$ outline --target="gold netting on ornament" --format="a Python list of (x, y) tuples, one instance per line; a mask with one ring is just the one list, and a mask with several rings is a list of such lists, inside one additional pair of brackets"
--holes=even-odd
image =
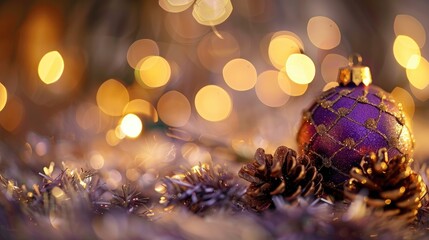
[[(310, 138), (309, 142), (304, 147), (305, 152), (310, 155), (314, 155), (322, 160), (322, 165), (318, 167), (319, 172), (323, 167), (333, 169), (338, 173), (348, 178), (349, 174), (336, 167), (331, 163), (337, 154), (347, 148), (356, 152), (362, 156), (367, 153), (362, 153), (355, 147), (366, 140), (371, 132), (376, 133), (388, 143), (388, 150), (395, 149), (402, 154), (404, 154), (400, 147), (398, 140), (406, 130), (411, 138), (412, 138), (411, 131), (407, 123), (401, 104), (397, 105), (399, 112), (394, 112), (389, 109), (388, 104), (395, 105), (395, 101), (392, 97), (380, 90), (376, 93), (369, 93), (367, 88), (352, 87), (354, 88), (345, 88), (339, 91), (335, 88), (329, 90), (320, 96), (314, 105), (304, 115), (304, 120), (308, 121), (315, 127), (316, 131)], [(360, 126), (364, 127), (368, 130), (367, 134), (359, 139), (347, 138), (341, 142), (328, 132), (342, 119), (346, 119)], [(397, 136), (393, 138), (387, 136), (377, 128), (383, 112), (395, 118), (401, 128)], [(325, 136), (329, 138), (340, 146), (331, 156), (325, 156), (311, 149), (310, 147), (319, 136)], [(359, 104), (366, 104), (378, 109), (378, 116), (375, 118), (368, 118), (363, 124), (348, 116)], [(315, 111), (320, 108), (324, 108), (335, 114), (336, 118), (330, 126), (323, 124), (317, 125), (313, 118)], [(350, 108), (342, 107), (336, 110), (332, 107), (342, 98), (347, 98), (354, 101)], [(368, 93), (380, 99), (380, 104), (373, 103), (368, 100)], [(356, 97), (350, 95), (355, 91), (363, 91)], [(326, 100), (335, 96), (333, 95), (338, 95), (334, 100)], [(410, 139), (411, 145), (412, 149), (414, 140)]]

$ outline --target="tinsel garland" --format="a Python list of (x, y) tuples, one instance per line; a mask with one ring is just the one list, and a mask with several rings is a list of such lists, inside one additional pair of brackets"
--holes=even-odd
[[(330, 202), (322, 197), (315, 200), (298, 198), (298, 204), (286, 202), (282, 196), (273, 196), (275, 208), (256, 213), (240, 199), (244, 196), (245, 183), (241, 182), (237, 174), (230, 172), (228, 167), (204, 163), (192, 168), (182, 170), (185, 177), (177, 178), (166, 176), (163, 181), (165, 187), (164, 196), (169, 204), (160, 204), (153, 189), (142, 189), (132, 184), (126, 184), (116, 190), (109, 190), (101, 174), (93, 171), (62, 169), (57, 176), (52, 176), (52, 169), (41, 174), (41, 183), (30, 188), (2, 176), (0, 178), (0, 239), (11, 239), (35, 238), (42, 239), (82, 239), (86, 238), (121, 239), (289, 239), (365, 239), (369, 238), (390, 239), (425, 239), (429, 214), (427, 202), (420, 208), (417, 219), (410, 224), (399, 218), (380, 216), (365, 204), (364, 197), (358, 197), (350, 204), (343, 202)], [(209, 207), (210, 211), (200, 211), (204, 208), (195, 208), (195, 205)]]

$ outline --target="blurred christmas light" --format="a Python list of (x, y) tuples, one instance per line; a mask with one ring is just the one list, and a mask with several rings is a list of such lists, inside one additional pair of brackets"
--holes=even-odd
[(120, 129), (126, 136), (130, 138), (134, 138), (138, 137), (141, 133), (143, 128), (143, 125), (139, 117), (134, 114), (126, 114), (122, 119), (120, 123)]
[(421, 49), (425, 44), (426, 38), (426, 34), (425, 30), (420, 21), (419, 21), (414, 17), (410, 15), (408, 15), (400, 14), (395, 17), (394, 24), (394, 31), (396, 36), (403, 35), (409, 36), (410, 37), (416, 41), (416, 42), (419, 46)]
[(427, 101), (429, 98), (429, 88), (427, 87), (423, 89), (419, 89), (413, 86), (410, 81), (409, 86), (411, 91), (413, 95), (417, 99), (423, 102)]
[(306, 91), (308, 87), (308, 84), (299, 84), (292, 81), (290, 79), (286, 73), (284, 67), (282, 70), (278, 72), (278, 83), (282, 91), (283, 91), (290, 96), (299, 96), (303, 95)]
[(123, 110), (122, 115), (125, 115), (129, 113), (140, 114), (144, 115), (145, 116), (150, 117), (153, 122), (158, 122), (158, 113), (154, 106), (149, 102), (145, 100), (141, 99), (134, 99), (129, 102), (126, 105)]
[(128, 168), (126, 171), (126, 178), (130, 181), (136, 181), (140, 178), (141, 174), (137, 169), (133, 168)]
[(171, 37), (173, 39), (179, 43), (192, 43), (197, 41), (211, 30), (210, 27), (202, 25), (195, 21), (191, 14), (187, 11), (179, 13), (170, 13), (166, 14), (165, 19), (165, 27), (167, 31)]
[(96, 170), (97, 170), (101, 169), (104, 166), (105, 162), (104, 157), (99, 153), (92, 153), (89, 159), (89, 163), (92, 168)]
[(340, 68), (348, 65), (348, 59), (338, 54), (327, 54), (324, 58), (321, 64), (321, 72), (323, 80), (327, 83), (337, 81), (338, 75), (338, 69)]
[(230, 15), (232, 13), (233, 7), (230, 0), (196, 0), (192, 13), (193, 16), (198, 23), (209, 26), (214, 26), (220, 24), (226, 20)]
[(339, 28), (335, 22), (331, 19), (327, 17), (321, 16), (317, 16), (311, 18), (308, 22), (307, 27), (307, 31), (310, 41), (317, 47), (321, 49), (328, 50), (334, 48), (338, 46), (341, 40), (341, 34)]
[(25, 108), (21, 100), (17, 98), (13, 97), (12, 97), (8, 99), (8, 103), (7, 104), (0, 113), (0, 125), (6, 130), (10, 132), (12, 132), (16, 129), (17, 129), (25, 115)]
[(138, 68), (137, 67), (139, 62), (146, 57), (151, 56), (155, 56), (159, 55), (159, 48), (156, 42), (150, 39), (139, 39), (130, 45), (127, 52), (127, 58), (128, 64), (134, 69)]
[(3, 84), (1, 82), (0, 84), (0, 112), (2, 111), (5, 106), (7, 102), (8, 95), (7, 94), (7, 90)]
[(221, 121), (227, 118), (230, 114), (232, 110), (232, 100), (228, 93), (222, 88), (218, 86), (214, 85), (207, 85), (198, 91), (195, 97), (195, 106), (198, 113), (201, 117), (208, 121), (212, 121), (214, 122)]
[(162, 96), (159, 100), (157, 104), (158, 113), (162, 121), (168, 125), (174, 127), (181, 127), (187, 124), (191, 115), (191, 105), (185, 95), (177, 91), (169, 91)]
[(313, 81), (313, 80), (315, 76), (315, 66), (312, 60), (307, 56), (303, 54), (291, 54), (287, 60), (286, 65), (286, 72), (289, 78), (296, 83), (301, 84), (307, 84)]
[(256, 94), (258, 98), (261, 102), (267, 106), (272, 107), (279, 107), (284, 105), (288, 101), (289, 97), (285, 92), (283, 92), (279, 84), (278, 77), (278, 71), (272, 70), (268, 70), (261, 73), (258, 77), (255, 87)]
[(96, 96), (97, 106), (106, 114), (112, 116), (121, 116), (124, 108), (129, 100), (129, 95), (127, 90), (122, 83), (118, 81), (113, 79), (109, 79), (102, 84), (98, 89)]
[(404, 89), (399, 87), (395, 87), (391, 93), (394, 99), (399, 103), (401, 103), (402, 106), (405, 113), (409, 119), (413, 119), (414, 114), (415, 110), (415, 105), (413, 97), (411, 96), (409, 92)]
[(403, 67), (409, 69), (414, 69), (418, 67), (420, 60), (421, 55), (419, 46), (417, 44), (413, 39), (408, 36), (402, 35), (398, 35), (400, 36), (397, 36), (394, 42), (393, 49), (394, 56), (397, 62)]
[(105, 139), (108, 145), (113, 146), (115, 146), (120, 143), (121, 139), (121, 138), (118, 137), (116, 133), (116, 129), (111, 129), (106, 132), (106, 134)]
[(165, 11), (173, 13), (176, 13), (184, 11), (189, 8), (193, 4), (195, 0), (159, 0), (159, 4)]
[(407, 68), (406, 70), (406, 74), (408, 79), (413, 86), (419, 89), (425, 89), (429, 84), (429, 77), (428, 79), (429, 73), (429, 63), (425, 58), (421, 57), (418, 66), (415, 68)]
[(187, 143), (182, 146), (181, 151), (182, 157), (187, 160), (190, 165), (198, 165), (199, 163), (203, 163), (212, 161), (212, 158), (210, 153), (206, 150), (200, 147), (194, 143)]
[(280, 34), (274, 35), (269, 44), (268, 50), (268, 54), (271, 62), (273, 66), (280, 70), (284, 67), (287, 60), (290, 55), (301, 52), (301, 49), (299, 44), (294, 38), (287, 35)]
[(41, 80), (46, 84), (51, 84), (59, 80), (64, 70), (64, 61), (62, 57), (58, 51), (52, 51), (47, 53), (41, 58), (41, 59), (38, 66), (38, 74)]
[(156, 88), (166, 85), (170, 79), (171, 73), (171, 68), (167, 60), (160, 56), (149, 56), (139, 61), (135, 73), (138, 84), (139, 82), (143, 87)]
[(237, 58), (230, 61), (224, 66), (223, 71), (223, 75), (224, 79), (228, 86), (235, 90), (240, 91), (246, 91), (254, 87), (256, 83), (257, 77), (257, 73), (255, 68), (252, 63), (245, 59)]
[(107, 171), (106, 182), (106, 184), (109, 189), (115, 189), (119, 187), (121, 183), (122, 180), (122, 176), (120, 172), (114, 169)]

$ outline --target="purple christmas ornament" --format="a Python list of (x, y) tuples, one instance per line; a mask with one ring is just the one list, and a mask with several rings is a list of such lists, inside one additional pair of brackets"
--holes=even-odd
[(339, 80), (340, 86), (331, 89), (321, 95), (316, 101), (303, 115), (303, 121), (298, 133), (297, 140), (301, 151), (308, 155), (323, 176), (325, 191), (341, 198), (344, 182), (349, 179), (349, 173), (352, 168), (359, 165), (363, 156), (371, 152), (376, 152), (381, 148), (387, 148), (389, 156), (393, 157), (402, 154), (412, 155), (414, 142), (410, 127), (400, 104), (396, 103), (392, 96), (378, 87), (370, 85), (371, 79), (369, 68), (361, 65), (361, 57), (357, 56), (358, 64), (353, 66), (353, 58), (349, 67), (340, 69)]

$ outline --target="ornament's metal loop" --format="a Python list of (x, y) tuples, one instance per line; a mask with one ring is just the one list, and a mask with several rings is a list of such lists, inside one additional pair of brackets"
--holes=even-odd
[[(355, 66), (360, 66), (362, 63), (362, 56), (358, 53), (354, 53), (350, 55), (349, 55), (348, 59), (349, 63), (348, 64), (350, 67)], [(356, 63), (355, 61), (356, 59)]]
[(341, 85), (346, 86), (352, 83), (357, 86), (362, 83), (367, 86), (372, 82), (370, 70), (367, 66), (362, 65), (362, 57), (359, 53), (354, 53), (349, 56), (348, 60), (349, 62), (347, 67), (340, 68), (338, 78), (338, 83)]

